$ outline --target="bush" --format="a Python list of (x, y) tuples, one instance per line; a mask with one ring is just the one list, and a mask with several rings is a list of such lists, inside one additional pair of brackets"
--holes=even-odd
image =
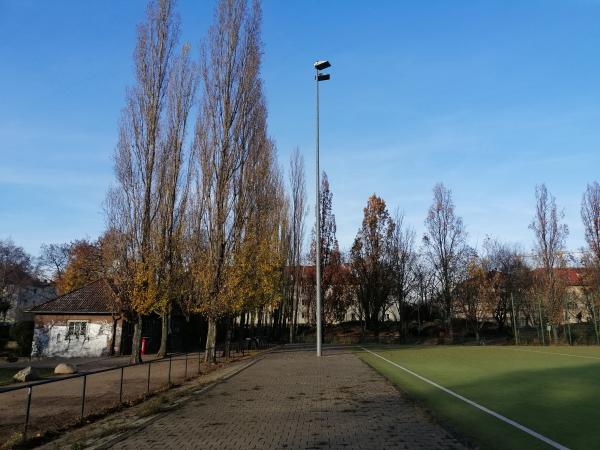
[(34, 330), (34, 321), (22, 321), (16, 323), (11, 330), (11, 338), (17, 342), (19, 349), (19, 356), (29, 356), (31, 352)]

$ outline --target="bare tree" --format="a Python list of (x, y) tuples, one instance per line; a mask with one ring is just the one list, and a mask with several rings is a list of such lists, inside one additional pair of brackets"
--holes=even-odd
[(587, 306), (590, 316), (596, 320), (596, 312), (600, 302), (600, 185), (596, 180), (587, 186), (583, 195), (581, 207), (581, 216), (584, 227), (585, 236), (587, 247), (582, 259), (582, 263), (588, 270), (585, 276), (588, 286), (585, 294)]
[(41, 244), (39, 263), (42, 269), (51, 279), (56, 280), (62, 277), (67, 265), (69, 258), (70, 244), (66, 243), (61, 244)]
[(404, 216), (402, 212), (397, 211), (394, 220), (395, 226), (392, 243), (393, 247), (393, 253), (392, 260), (394, 275), (394, 286), (393, 293), (395, 300), (396, 306), (400, 316), (399, 318), (402, 326), (402, 333), (406, 334), (407, 330), (406, 309), (406, 304), (415, 286), (414, 271), (416, 260), (416, 254), (414, 246), (415, 242), (415, 231), (404, 223)]
[(584, 227), (586, 241), (588, 246), (588, 250), (593, 257), (597, 265), (600, 267), (600, 185), (596, 180), (592, 183), (587, 185), (586, 189), (583, 195), (581, 209), (581, 215)]
[(417, 317), (418, 333), (420, 334), (423, 320), (430, 320), (434, 315), (434, 309), (436, 297), (435, 274), (428, 266), (426, 261), (422, 257), (417, 257), (413, 269), (413, 276), (414, 284), (413, 295), (416, 311), (417, 309)]
[(547, 320), (553, 324), (554, 339), (558, 340), (557, 329), (557, 324), (561, 323), (564, 299), (564, 286), (557, 274), (556, 269), (565, 267), (566, 263), (564, 255), (565, 245), (568, 234), (568, 226), (560, 222), (564, 216), (563, 212), (558, 210), (555, 197), (550, 194), (544, 184), (536, 186), (535, 190), (536, 202), (536, 212), (533, 220), (529, 227), (534, 232), (535, 242), (535, 255), (541, 271), (537, 273), (536, 280), (537, 291), (540, 301), (540, 309), (543, 303), (544, 309), (544, 314), (540, 311), (540, 316), (545, 315)]
[(522, 255), (521, 249), (488, 237), (484, 243), (485, 256), (488, 266), (488, 271), (497, 271), (500, 275), (498, 282), (499, 295), (498, 300), (493, 312), (493, 316), (501, 330), (506, 327), (507, 316), (511, 313), (513, 324), (523, 311), (529, 314), (528, 293), (531, 287), (531, 271)]
[(289, 182), (290, 188), (289, 213), (290, 214), (289, 223), (290, 242), (289, 261), (291, 280), (291, 293), (292, 299), (291, 318), (289, 326), (289, 339), (290, 343), (294, 341), (298, 319), (298, 309), (301, 278), (301, 262), (305, 228), (305, 218), (307, 214), (304, 160), (298, 147), (293, 152), (290, 158)]
[(182, 274), (181, 257), (185, 213), (188, 196), (191, 173), (185, 170), (185, 165), (188, 159), (184, 148), (187, 131), (188, 119), (193, 103), (196, 86), (196, 68), (191, 64), (189, 56), (189, 45), (185, 45), (180, 53), (174, 60), (169, 78), (167, 94), (165, 122), (165, 136), (161, 143), (159, 166), (158, 190), (160, 197), (157, 209), (158, 246), (158, 255), (157, 285), (158, 296), (155, 308), (162, 318), (161, 344), (158, 354), (163, 357), (167, 352), (168, 320), (174, 296), (180, 295), (181, 279)]
[(34, 277), (34, 269), (30, 257), (22, 247), (15, 245), (13, 241), (9, 240), (0, 240), (0, 316), (4, 321), (8, 312), (13, 306), (14, 300), (20, 288), (30, 282)]
[(433, 202), (429, 209), (425, 222), (426, 230), (423, 240), (428, 261), (435, 274), (450, 339), (453, 339), (452, 319), (453, 315), (452, 308), (453, 304), (452, 297), (454, 288), (460, 280), (465, 268), (465, 261), (468, 251), (466, 240), (467, 235), (461, 218), (456, 215), (451, 191), (439, 182), (433, 189)]

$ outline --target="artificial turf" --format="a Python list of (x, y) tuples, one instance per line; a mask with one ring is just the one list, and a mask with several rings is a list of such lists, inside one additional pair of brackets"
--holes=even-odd
[[(600, 448), (600, 347), (430, 346), (397, 348), (369, 348), (382, 356), (539, 433), (569, 448), (580, 449)], [(548, 445), (518, 429), (489, 415), (371, 354), (363, 351), (359, 357), (422, 403), (435, 415), (462, 434), (471, 438), (485, 449), (523, 449), (550, 448)]]

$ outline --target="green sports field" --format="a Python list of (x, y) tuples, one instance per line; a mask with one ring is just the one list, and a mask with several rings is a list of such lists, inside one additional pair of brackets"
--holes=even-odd
[(362, 359), (427, 407), (433, 414), (465, 436), (470, 437), (484, 448), (499, 449), (516, 449), (553, 448), (547, 444), (510, 424), (488, 414), (392, 364), (395, 363), (421, 376), (546, 437), (565, 447), (576, 449), (600, 448), (600, 347), (590, 347), (433, 346), (367, 349), (387, 359), (391, 363), (365, 351), (359, 355)]

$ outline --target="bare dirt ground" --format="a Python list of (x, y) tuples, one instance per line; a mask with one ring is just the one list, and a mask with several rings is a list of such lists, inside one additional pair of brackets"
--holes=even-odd
[[(83, 416), (97, 415), (115, 408), (119, 406), (121, 368), (100, 373), (88, 372), (86, 377), (85, 396), (85, 404), (82, 405), (83, 377), (67, 379), (57, 382), (32, 386), (32, 391), (29, 422), (27, 436), (32, 437), (40, 436), (45, 433), (60, 430), (80, 422), (83, 408)], [(169, 364), (169, 359), (157, 360), (148, 365), (131, 366), (123, 369), (122, 403), (133, 403), (138, 401), (147, 394), (163, 390), (168, 388), (170, 363), (170, 380), (172, 384), (181, 384), (187, 379), (198, 377), (199, 372), (205, 374), (222, 366), (224, 361), (215, 366), (199, 362), (199, 353), (188, 354), (187, 361), (185, 356), (173, 356)], [(18, 440), (24, 429), (26, 413), (28, 388), (7, 392), (0, 392), (0, 449), (5, 442)], [(243, 358), (240, 354), (227, 362), (234, 362)], [(150, 375), (148, 384), (148, 369), (150, 365)]]

